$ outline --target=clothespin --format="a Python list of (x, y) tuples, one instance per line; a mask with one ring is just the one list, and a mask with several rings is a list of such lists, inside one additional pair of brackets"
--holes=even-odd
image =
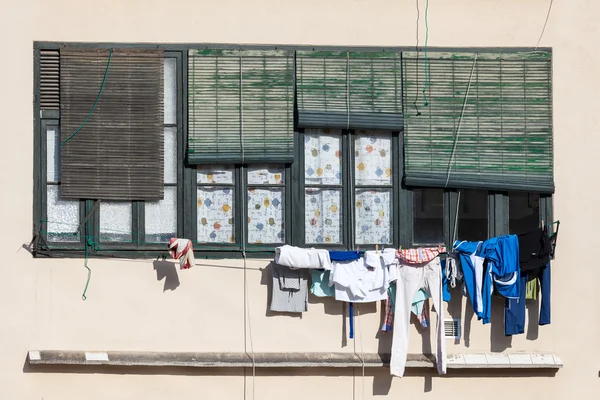
[(379, 254), (379, 246), (380, 245), (376, 244), (376, 254)]

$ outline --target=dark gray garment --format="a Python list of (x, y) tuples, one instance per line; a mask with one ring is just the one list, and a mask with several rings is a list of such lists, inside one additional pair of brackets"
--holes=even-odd
[(292, 312), (294, 313), (307, 311), (308, 293), (308, 278), (307, 270), (292, 270), (288, 267), (279, 265), (272, 263), (273, 286), (271, 304), (271, 311), (280, 312)]

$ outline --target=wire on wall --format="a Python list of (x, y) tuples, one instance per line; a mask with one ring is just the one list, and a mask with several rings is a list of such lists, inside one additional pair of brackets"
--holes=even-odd
[(540, 35), (536, 45), (535, 50), (537, 50), (544, 34), (549, 18), (552, 8), (553, 4), (553, 0), (550, 0), (550, 1), (547, 13), (543, 27)]

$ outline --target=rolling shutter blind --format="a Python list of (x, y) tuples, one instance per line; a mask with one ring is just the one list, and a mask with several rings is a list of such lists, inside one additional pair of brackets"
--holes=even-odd
[(60, 106), (60, 94), (59, 87), (60, 83), (59, 74), (60, 61), (59, 50), (55, 49), (42, 49), (40, 52), (40, 99), (40, 109), (45, 110), (59, 110)]
[[(80, 49), (65, 47), (60, 50), (61, 185), (61, 197), (112, 200), (154, 200), (163, 198), (164, 153), (163, 149), (163, 50), (144, 50), (116, 49), (111, 52), (106, 49)], [(93, 112), (89, 114), (98, 98), (97, 104)], [(106, 79), (103, 87), (102, 85), (106, 72)]]
[(292, 163), (294, 158), (293, 135), (293, 96), (293, 53), (286, 51), (191, 50), (189, 54), (188, 98), (189, 116), (188, 161), (193, 164), (248, 163)]
[(402, 110), (401, 69), (400, 53), (386, 52), (344, 52), (300, 51), (297, 55), (297, 86), (298, 120), (300, 127), (374, 129), (392, 130), (396, 131), (402, 129)]
[(429, 78), (426, 87), (427, 107), (422, 92), (425, 80), (423, 54), (403, 53), (403, 85), (407, 102), (417, 99), (418, 112), (412, 107), (406, 107), (404, 140), (406, 185), (421, 186), (467, 188), (483, 188), (495, 190), (523, 190), (550, 193), (554, 192), (551, 81), (551, 53), (540, 52), (502, 54), (428, 53)]

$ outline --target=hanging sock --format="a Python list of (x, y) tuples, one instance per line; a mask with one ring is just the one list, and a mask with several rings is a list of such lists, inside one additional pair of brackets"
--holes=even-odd
[(173, 259), (179, 260), (181, 269), (188, 269), (195, 265), (195, 261), (193, 251), (192, 243), (189, 239), (185, 239), (171, 238), (169, 244), (169, 251)]

